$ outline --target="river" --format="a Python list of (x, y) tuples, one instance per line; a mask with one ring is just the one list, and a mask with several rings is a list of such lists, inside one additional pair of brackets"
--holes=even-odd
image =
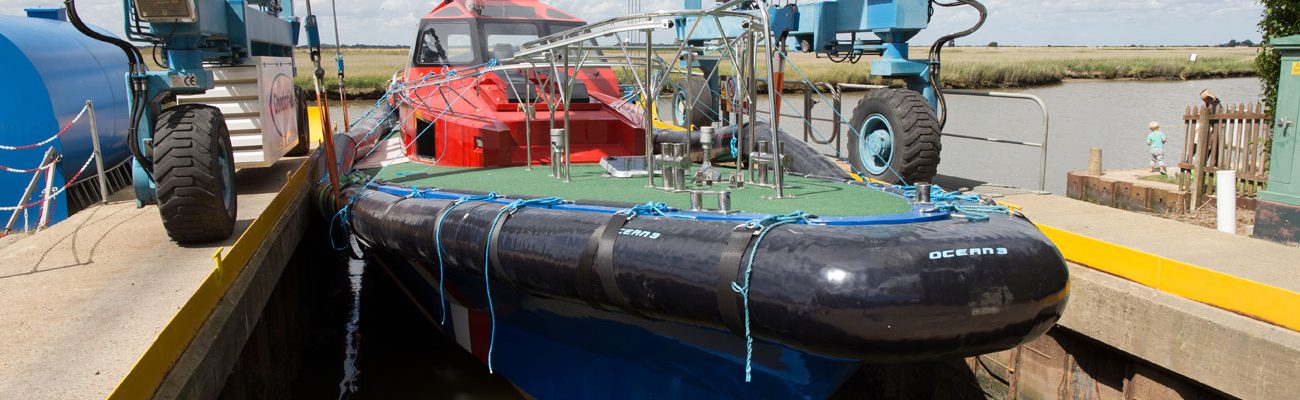
[[(1051, 116), (1046, 190), (1064, 195), (1067, 171), (1086, 169), (1089, 149), (1095, 147), (1103, 148), (1105, 169), (1146, 167), (1149, 157), (1145, 147), (1146, 127), (1152, 120), (1161, 123), (1169, 139), (1167, 163), (1174, 164), (1180, 156), (1184, 139), (1182, 118), (1186, 107), (1200, 103), (1198, 95), (1202, 89), (1210, 89), (1226, 104), (1260, 101), (1262, 91), (1256, 78), (1185, 81), (1074, 81), (1055, 86), (1005, 91), (1037, 95), (1043, 99)], [(1041, 152), (1036, 148), (950, 137), (945, 139), (939, 172), (944, 175), (1027, 188), (1037, 189)], [(1031, 101), (951, 95), (949, 99), (950, 109), (946, 132), (1036, 143), (1042, 141), (1042, 122), (1037, 106)], [(843, 114), (847, 119), (863, 93), (844, 93)], [(801, 136), (804, 122), (794, 118), (784, 118), (781, 125), (788, 132)], [(374, 101), (355, 101), (350, 106), (352, 118), (360, 116)], [(801, 112), (789, 108), (802, 106), (802, 94), (789, 97), (785, 112)], [(814, 113), (816, 117), (831, 118), (830, 107), (819, 106)], [(830, 123), (814, 122), (817, 131), (824, 135), (830, 135)], [(341, 117), (341, 107), (334, 109), (335, 119)], [(823, 147), (828, 154), (833, 150)]]
[[(1104, 167), (1110, 169), (1146, 167), (1150, 158), (1145, 145), (1148, 123), (1158, 121), (1169, 138), (1167, 163), (1177, 163), (1184, 141), (1182, 120), (1186, 107), (1201, 103), (1198, 96), (1202, 89), (1210, 89), (1226, 104), (1259, 101), (1262, 93), (1257, 79), (1249, 78), (1192, 81), (1078, 81), (1047, 87), (1005, 91), (1036, 95), (1044, 101), (1050, 114), (1046, 190), (1064, 195), (1067, 171), (1086, 170), (1089, 148), (1103, 148)], [(1000, 184), (1037, 189), (1041, 150), (1037, 148), (949, 137), (944, 138), (940, 174)], [(949, 119), (944, 132), (1037, 143), (1043, 141), (1042, 116), (1033, 101), (950, 95)], [(863, 93), (844, 94), (844, 117), (848, 119)], [(801, 136), (804, 122), (787, 117), (780, 125), (789, 132)], [(831, 115), (830, 107), (820, 107), (814, 114), (828, 119)], [(816, 123), (817, 130), (829, 136), (830, 123)], [(802, 106), (802, 94), (790, 101), (796, 106)]]

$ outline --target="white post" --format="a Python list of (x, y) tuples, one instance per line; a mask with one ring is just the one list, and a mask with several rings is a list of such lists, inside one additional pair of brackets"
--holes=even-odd
[(52, 206), (53, 196), (55, 192), (54, 185), (54, 174), (58, 172), (56, 169), (58, 164), (58, 158), (56, 157), (42, 167), (45, 174), (45, 187), (43, 193), (39, 222), (36, 229), (42, 229), (48, 226), (51, 221), (54, 210)]
[(1232, 170), (1222, 170), (1216, 172), (1216, 177), (1217, 189), (1216, 193), (1217, 199), (1217, 227), (1219, 231), (1232, 234), (1236, 234), (1236, 173)]
[(101, 194), (101, 198), (102, 204), (107, 204), (108, 188), (102, 153), (93, 102), (87, 99), (86, 106), (88, 114), (92, 140), (93, 152), (97, 169), (97, 177)]

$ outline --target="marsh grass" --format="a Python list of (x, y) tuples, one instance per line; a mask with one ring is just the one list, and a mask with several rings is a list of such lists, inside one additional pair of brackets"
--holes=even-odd
[[(943, 82), (946, 88), (994, 88), (1025, 87), (1055, 84), (1072, 79), (1088, 79), (1179, 80), (1253, 76), (1255, 72), (1253, 61), (1257, 48), (1216, 48), (1182, 47), (1151, 48), (1139, 47), (1022, 47), (968, 48), (947, 48), (943, 54)], [(347, 63), (349, 94), (355, 97), (379, 97), (394, 72), (406, 66), (408, 51), (400, 49), (348, 49), (343, 52)], [(789, 60), (813, 81), (864, 84), (885, 84), (890, 83), (870, 75), (869, 57), (856, 64), (838, 64), (806, 54), (792, 54)], [(311, 88), (310, 62), (305, 52), (299, 51), (297, 57), (300, 73), (296, 83), (306, 88)], [(333, 50), (325, 49), (323, 63), (331, 92), (337, 90), (337, 82)], [(627, 70), (616, 71), (622, 82), (635, 82)], [(797, 80), (800, 76), (793, 67), (787, 66), (787, 80)], [(1199, 56), (1195, 63), (1188, 60), (1193, 52)], [(723, 74), (730, 74), (730, 66), (724, 63)]]

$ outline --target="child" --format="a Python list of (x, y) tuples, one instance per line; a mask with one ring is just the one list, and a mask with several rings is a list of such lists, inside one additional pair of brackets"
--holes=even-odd
[(1147, 137), (1151, 158), (1150, 164), (1151, 168), (1151, 172), (1159, 172), (1164, 175), (1168, 174), (1164, 160), (1164, 146), (1167, 141), (1165, 134), (1160, 131), (1160, 126), (1158, 122), (1151, 122), (1149, 125), (1150, 132)]

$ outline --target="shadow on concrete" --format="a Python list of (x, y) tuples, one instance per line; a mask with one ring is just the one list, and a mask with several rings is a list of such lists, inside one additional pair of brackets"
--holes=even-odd
[(236, 171), (236, 186), (240, 195), (277, 193), (285, 186), (289, 176), (301, 163), (306, 162), (301, 158), (288, 158), (280, 161), (273, 165), (266, 167), (241, 169)]
[[(98, 218), (95, 218), (107, 208), (103, 204), (82, 211), (87, 214), (84, 219), (75, 223), (75, 227), (72, 231), (45, 245), (45, 248), (29, 271), (0, 276), (0, 279), (4, 279), (89, 265), (94, 263), (94, 257), (103, 242), (117, 230), (141, 215), (147, 214), (144, 210), (120, 207)], [(86, 227), (96, 225), (128, 211), (134, 211), (134, 215), (124, 218), (113, 225), (97, 237), (89, 238), (93, 240), (90, 244), (89, 252), (83, 261), (78, 245), (84, 240), (79, 237)], [(65, 265), (43, 268), (41, 266), (50, 254), (57, 249), (62, 249), (63, 242), (68, 242), (68, 248), (73, 256), (73, 262)], [(72, 222), (64, 221), (65, 225)]]
[(988, 184), (988, 182), (965, 178), (943, 175), (938, 175), (934, 178), (932, 183), (938, 185), (943, 188), (950, 191), (960, 190), (964, 188), (971, 189)]

